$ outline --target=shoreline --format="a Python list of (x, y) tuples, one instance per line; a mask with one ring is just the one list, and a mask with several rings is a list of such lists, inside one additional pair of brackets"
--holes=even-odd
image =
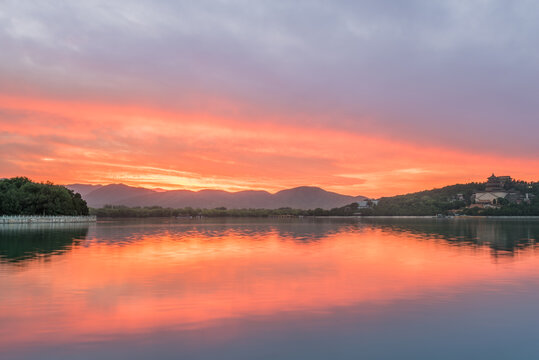
[(358, 215), (346, 216), (286, 216), (282, 217), (276, 216), (259, 217), (241, 216), (221, 216), (185, 217), (97, 217), (96, 215), (82, 216), (48, 216), (26, 215), (12, 215), (7, 216), (0, 216), (0, 225), (7, 224), (36, 224), (59, 223), (94, 223), (98, 221), (126, 220), (163, 219), (186, 220), (218, 219), (221, 218), (251, 218), (280, 220), (291, 219), (354, 219), (359, 220), (363, 219), (367, 220), (380, 219), (420, 219), (443, 220), (489, 219), (539, 220), (539, 216), (469, 216), (439, 217), (430, 215), (424, 216), (397, 216), (362, 216)]
[(285, 216), (281, 217), (277, 216), (204, 216), (182, 217), (154, 216), (156, 217), (98, 217), (97, 221), (129, 220), (160, 219), (186, 220), (191, 221), (207, 219), (269, 219), (276, 220), (299, 219), (382, 219), (425, 219), (448, 220), (484, 219), (535, 219), (539, 220), (539, 216), (466, 216), (444, 217), (439, 217), (431, 215), (425, 216), (365, 216), (353, 215), (351, 216)]
[(363, 216), (357, 215), (359, 216), (315, 216), (315, 218), (329, 218), (342, 219), (346, 218), (369, 219), (427, 219), (450, 220), (475, 219), (539, 219), (539, 216), (535, 215), (527, 216), (463, 216), (439, 217), (434, 215), (420, 216), (411, 216), (413, 215), (405, 216), (404, 215), (398, 216), (399, 215), (391, 216), (388, 215), (384, 216)]
[(0, 224), (13, 224), (48, 223), (85, 223), (96, 222), (97, 220), (96, 215), (82, 216), (65, 216), (61, 215), (57, 216), (49, 216), (27, 215), (7, 215), (5, 216), (0, 216)]

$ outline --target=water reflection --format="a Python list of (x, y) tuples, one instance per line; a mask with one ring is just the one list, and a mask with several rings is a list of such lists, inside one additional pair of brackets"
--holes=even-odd
[(484, 219), (433, 220), (429, 219), (364, 219), (363, 223), (370, 224), (388, 231), (396, 231), (414, 234), (421, 238), (432, 239), (442, 239), (457, 245), (476, 245), (491, 247), (493, 256), (506, 255), (512, 255), (520, 249), (530, 246), (534, 246), (539, 237), (539, 220)]
[(504, 219), (500, 220), (484, 219), (439, 220), (435, 219), (363, 219), (359, 220), (331, 219), (275, 220), (251, 219), (208, 219), (195, 222), (180, 222), (172, 220), (153, 221), (141, 220), (137, 221), (113, 222), (101, 225), (92, 236), (96, 239), (115, 243), (135, 241), (143, 236), (158, 236), (166, 234), (182, 237), (192, 234), (202, 235), (209, 238), (220, 237), (226, 232), (233, 231), (237, 234), (255, 239), (264, 234), (273, 233), (284, 239), (301, 243), (319, 242), (343, 232), (354, 232), (377, 229), (390, 232), (396, 232), (415, 235), (419, 238), (430, 241), (443, 240), (455, 245), (470, 246), (475, 245), (480, 247), (487, 246), (493, 250), (491, 255), (512, 255), (519, 250), (534, 245), (539, 237), (539, 220), (518, 220)]
[[(108, 349), (109, 358), (146, 358), (154, 353), (158, 342), (161, 358), (253, 358), (252, 352), (241, 350), (250, 344), (287, 344), (289, 351), (277, 354), (270, 351), (263, 358), (319, 358), (325, 352), (310, 352), (307, 345), (299, 345), (306, 334), (313, 334), (313, 324), (317, 324), (313, 350), (318, 343), (331, 347), (347, 338), (352, 352), (362, 338), (371, 339), (361, 345), (364, 350), (372, 343), (383, 343), (391, 329), (406, 329), (406, 322), (420, 321), (411, 331), (417, 331), (418, 338), (427, 338), (436, 332), (432, 330), (422, 332), (423, 327), (444, 327), (446, 323), (430, 323), (439, 314), (453, 312), (470, 317), (486, 309), (496, 309), (487, 318), (504, 313), (498, 302), (524, 304), (524, 293), (535, 304), (539, 280), (536, 274), (539, 262), (534, 245), (538, 234), (538, 222), (440, 221), (289, 221), (229, 220), (206, 220), (200, 223), (169, 221), (103, 222), (89, 228), (57, 229), (3, 229), (0, 271), (0, 346), (10, 358), (44, 358), (59, 359), (103, 357), (102, 349)], [(493, 250), (514, 254), (506, 261), (493, 261)], [(8, 250), (6, 243), (21, 240), (25, 250)], [(38, 261), (42, 254), (58, 254), (46, 262)], [(12, 261), (23, 262), (26, 266), (13, 269)], [(251, 339), (253, 328), (260, 332), (259, 339)], [(44, 245), (35, 244), (40, 238), (49, 242)], [(491, 323), (484, 332), (497, 328)], [(403, 320), (401, 314), (415, 314)], [(500, 325), (513, 320), (502, 318)], [(225, 342), (229, 352), (222, 353)], [(522, 315), (511, 313), (512, 319)]]
[(21, 263), (25, 261), (38, 258), (47, 259), (52, 255), (65, 252), (82, 239), (85, 239), (88, 232), (89, 224), (9, 224), (7, 225), (0, 225), (0, 262), (4, 261), (15, 263)]
[(274, 220), (270, 219), (248, 219), (226, 218), (224, 219), (205, 219), (194, 221), (162, 220), (158, 221), (134, 220), (119, 222), (114, 221), (107, 223), (101, 223), (95, 235), (96, 238), (117, 241), (129, 241), (142, 236), (154, 235), (158, 232), (165, 232), (180, 235), (194, 232), (207, 237), (220, 237), (224, 232), (232, 230), (245, 236), (252, 236), (256, 237), (263, 233), (276, 232), (279, 236), (296, 241), (312, 242), (321, 240), (331, 235), (344, 231), (348, 228), (354, 229), (362, 226), (356, 221), (345, 220), (337, 221), (305, 219)]
[(148, 237), (176, 236), (179, 240), (194, 235), (209, 238), (219, 238), (226, 234), (233, 234), (255, 240), (273, 234), (287, 241), (306, 243), (319, 242), (343, 232), (358, 232), (377, 229), (390, 233), (402, 233), (416, 236), (421, 239), (430, 241), (443, 240), (455, 245), (466, 246), (490, 247), (493, 256), (506, 255), (513, 255), (521, 249), (534, 246), (539, 238), (539, 220), (499, 220), (483, 219), (447, 220), (425, 219), (375, 219), (349, 220), (322, 219), (286, 220), (281, 221), (257, 219), (209, 219), (195, 222), (171, 220), (138, 220), (102, 222), (98, 227), (92, 226), (91, 231), (88, 224), (22, 224), (0, 225), (0, 261), (21, 262), (41, 258), (47, 259), (50, 255), (61, 254), (86, 239), (118, 245), (127, 244)]

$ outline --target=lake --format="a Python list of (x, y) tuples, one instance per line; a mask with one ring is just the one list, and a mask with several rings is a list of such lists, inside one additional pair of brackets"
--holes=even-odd
[(330, 220), (207, 219), (194, 221), (182, 220), (101, 221), (95, 224), (0, 225), (0, 359), (373, 359), (539, 359), (539, 253), (535, 243), (539, 240), (539, 220), (452, 219)]

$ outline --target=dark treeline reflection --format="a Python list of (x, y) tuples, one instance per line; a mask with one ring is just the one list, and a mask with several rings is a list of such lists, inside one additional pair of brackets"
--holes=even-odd
[(70, 250), (72, 246), (82, 239), (86, 238), (89, 226), (88, 224), (11, 224), (7, 225), (0, 225), (0, 262), (21, 262), (39, 257), (47, 257)]
[(495, 219), (461, 219), (457, 220), (413, 219), (368, 219), (361, 221), (365, 224), (387, 231), (410, 233), (426, 239), (442, 239), (456, 245), (481, 245), (488, 246), (493, 249), (511, 253), (520, 248), (534, 245), (539, 239), (539, 220)]
[(200, 238), (210, 241), (218, 241), (221, 237), (234, 236), (243, 238), (247, 241), (261, 241), (273, 236), (285, 241), (293, 241), (305, 244), (324, 241), (331, 241), (331, 237), (346, 233), (357, 235), (358, 247), (366, 238), (361, 236), (364, 231), (378, 230), (405, 235), (411, 235), (426, 241), (444, 241), (450, 244), (462, 246), (487, 246), (494, 250), (494, 254), (511, 254), (521, 248), (534, 245), (539, 238), (539, 221), (474, 219), (450, 220), (421, 219), (245, 219), (232, 218), (228, 219), (168, 220), (145, 219), (139, 220), (122, 220), (98, 223), (89, 230), (88, 225), (77, 224), (53, 225), (0, 225), (0, 262), (20, 262), (62, 253), (69, 250), (82, 239), (88, 239), (89, 244), (97, 242), (121, 246), (142, 240), (147, 237), (158, 238), (170, 238), (176, 241), (188, 241), (193, 238)]
[(226, 234), (233, 234), (255, 240), (274, 234), (284, 240), (289, 240), (301, 242), (307, 242), (320, 241), (330, 236), (343, 232), (356, 231), (363, 226), (356, 221), (328, 219), (261, 219), (239, 218), (206, 218), (208, 219), (186, 220), (152, 219), (124, 220), (101, 222), (94, 233), (89, 236), (93, 239), (98, 241), (115, 242), (128, 242), (148, 236), (171, 236), (181, 240), (185, 240), (192, 236), (205, 237), (209, 239), (218, 238)]
[(457, 220), (419, 219), (290, 219), (283, 220), (271, 219), (232, 219), (209, 219), (179, 222), (174, 220), (143, 220), (112, 222), (97, 228), (96, 239), (111, 242), (122, 242), (135, 240), (145, 236), (170, 236), (185, 240), (192, 236), (215, 238), (232, 233), (255, 240), (265, 237), (272, 233), (286, 241), (296, 241), (302, 243), (321, 241), (340, 233), (357, 233), (358, 241), (361, 241), (361, 232), (371, 229), (411, 234), (426, 240), (443, 240), (456, 245), (471, 246), (488, 246), (495, 250), (512, 252), (519, 248), (534, 245), (539, 238), (539, 220), (491, 219), (461, 219)]

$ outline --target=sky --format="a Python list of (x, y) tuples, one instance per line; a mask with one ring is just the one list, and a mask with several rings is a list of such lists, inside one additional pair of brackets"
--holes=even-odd
[(373, 1), (170, 1), (46, 1), (0, 0), (0, 177), (27, 176), (39, 182), (100, 184), (121, 183), (136, 186), (167, 189), (279, 190), (302, 185), (315, 186), (349, 195), (387, 196), (458, 183), (484, 180), (492, 173), (539, 181), (539, 1), (439, 0)]

